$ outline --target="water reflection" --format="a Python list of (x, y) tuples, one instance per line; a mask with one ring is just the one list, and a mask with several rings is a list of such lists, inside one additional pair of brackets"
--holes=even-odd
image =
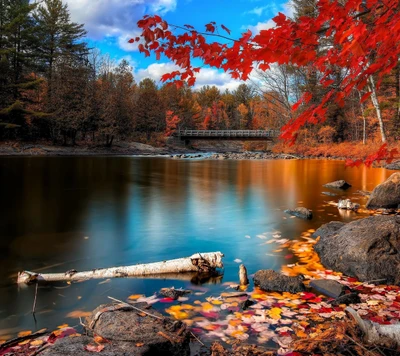
[[(348, 221), (355, 218), (355, 212), (341, 213), (327, 201), (348, 197), (364, 205), (367, 198), (353, 195), (356, 190), (371, 190), (392, 172), (383, 169), (345, 168), (343, 162), (314, 160), (301, 161), (184, 161), (156, 158), (105, 157), (43, 158), (31, 157), (17, 158), (0, 158), (0, 183), (2, 206), (0, 224), (1, 276), (0, 303), (0, 329), (9, 328), (8, 333), (17, 328), (55, 327), (72, 309), (89, 310), (106, 300), (107, 294), (122, 299), (133, 293), (151, 294), (162, 287), (174, 286), (194, 289), (193, 283), (206, 282), (198, 279), (176, 280), (173, 276), (164, 276), (161, 280), (121, 279), (100, 284), (97, 280), (67, 286), (40, 286), (36, 326), (30, 315), (34, 292), (33, 288), (17, 288), (13, 279), (19, 270), (65, 271), (74, 268), (79, 270), (156, 261), (187, 256), (197, 252), (221, 251), (226, 255), (223, 281), (236, 281), (238, 264), (233, 261), (240, 258), (252, 274), (259, 268), (280, 269), (281, 264), (294, 261), (285, 259), (285, 252), (274, 253), (276, 246), (264, 243), (274, 232), (279, 231), (283, 238), (296, 238), (301, 232), (332, 220)], [(354, 186), (348, 190), (336, 192), (336, 197), (322, 195), (323, 183), (343, 178)], [(304, 205), (314, 211), (314, 219), (310, 221), (289, 218), (282, 210)], [(205, 287), (212, 293), (223, 287), (213, 282)]]

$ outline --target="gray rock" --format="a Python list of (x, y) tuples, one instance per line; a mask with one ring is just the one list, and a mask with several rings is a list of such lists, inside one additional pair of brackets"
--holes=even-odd
[(351, 202), (351, 200), (349, 199), (342, 199), (344, 200), (339, 200), (338, 205), (338, 209), (352, 210), (356, 211), (359, 209), (360, 205), (356, 203)]
[(333, 221), (323, 225), (315, 231), (312, 235), (313, 238), (316, 238), (320, 236), (325, 236), (333, 234), (346, 225), (345, 224), (345, 223), (337, 221)]
[(332, 182), (331, 182), (324, 185), (324, 187), (332, 188), (337, 189), (343, 189), (343, 190), (347, 189), (351, 187), (351, 185), (344, 180), (340, 180)]
[(334, 280), (330, 280), (320, 279), (318, 280), (312, 280), (310, 283), (310, 287), (314, 288), (315, 289), (319, 292), (327, 296), (335, 299), (339, 297), (344, 294), (347, 288), (342, 284)]
[(255, 285), (259, 286), (259, 288), (265, 291), (285, 292), (296, 293), (301, 292), (306, 290), (306, 289), (303, 283), (303, 279), (301, 276), (293, 277), (286, 276), (280, 273), (276, 272), (272, 270), (258, 270), (254, 275), (253, 279)]
[(337, 298), (333, 301), (331, 303), (332, 306), (338, 306), (342, 304), (348, 305), (352, 304), (356, 304), (361, 303), (361, 300), (358, 293), (347, 293), (349, 294), (344, 294)]
[(400, 161), (396, 161), (386, 165), (385, 168), (389, 170), (400, 170)]
[(302, 207), (298, 207), (293, 210), (289, 209), (284, 211), (286, 213), (290, 215), (295, 216), (299, 218), (306, 219), (312, 219), (313, 213), (312, 215), (312, 211), (306, 208)]
[(386, 181), (376, 187), (372, 192), (366, 206), (368, 210), (369, 209), (373, 209), (384, 208), (389, 209), (393, 208), (396, 209), (400, 203), (400, 173), (396, 172), (389, 177)]
[(320, 258), (323, 265), (330, 269), (344, 273), (345, 275), (355, 277), (362, 281), (382, 280), (389, 284), (400, 284), (400, 218), (396, 216), (374, 216), (368, 218), (357, 220), (344, 225), (343, 223), (335, 222), (328, 223), (316, 231), (313, 236), (320, 236), (320, 239), (314, 247)]

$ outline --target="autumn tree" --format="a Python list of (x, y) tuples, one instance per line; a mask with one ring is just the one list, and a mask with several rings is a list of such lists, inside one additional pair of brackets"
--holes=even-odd
[(37, 8), (33, 15), (36, 25), (36, 36), (39, 42), (38, 50), (40, 54), (40, 62), (41, 68), (44, 72), (48, 81), (48, 95), (50, 110), (55, 110), (54, 102), (52, 104), (53, 74), (56, 66), (58, 62), (66, 57), (72, 58), (75, 60), (80, 60), (86, 56), (88, 52), (86, 43), (81, 40), (86, 34), (83, 24), (78, 24), (71, 21), (69, 11), (67, 5), (60, 0), (44, 0)]
[(153, 80), (146, 78), (139, 83), (137, 94), (137, 99), (135, 103), (134, 115), (135, 125), (135, 130), (139, 132), (145, 133), (147, 140), (150, 140), (152, 132), (163, 132), (165, 129), (165, 108), (161, 99), (158, 93), (158, 89), (155, 82)]
[[(146, 17), (138, 22), (143, 34), (129, 42), (139, 42), (139, 50), (147, 55), (153, 50), (158, 58), (163, 54), (179, 66), (180, 70), (164, 75), (163, 80), (175, 80), (179, 87), (185, 79), (190, 84), (194, 84), (196, 72), (200, 69), (193, 65), (192, 57), (207, 65), (228, 71), (233, 78), (247, 80), (252, 70), (257, 67), (261, 70), (268, 70), (273, 63), (289, 64), (315, 72), (318, 83), (324, 89), (322, 97), (315, 101), (313, 94), (307, 91), (293, 107), (295, 111), (304, 107), (283, 129), (281, 137), (292, 142), (298, 130), (305, 125), (322, 123), (327, 119), (328, 106), (334, 101), (341, 108), (346, 98), (354, 88), (368, 90), (361, 100), (366, 100), (370, 97), (377, 112), (382, 140), (386, 141), (383, 123), (379, 115), (376, 91), (380, 87), (383, 77), (397, 66), (400, 53), (400, 16), (398, 0), (348, 0), (344, 2), (320, 0), (315, 0), (315, 10), (296, 19), (291, 19), (280, 13), (273, 19), (276, 26), (254, 35), (249, 30), (230, 43), (222, 42), (208, 42), (205, 35), (188, 26), (188, 30), (181, 34), (173, 32), (168, 23), (158, 16)], [(213, 22), (206, 25), (205, 33), (216, 34), (217, 24)], [(378, 155), (389, 155), (384, 145)], [(221, 25), (229, 37), (230, 30)], [(336, 80), (339, 74), (342, 80)], [(321, 51), (321, 44), (326, 46)]]

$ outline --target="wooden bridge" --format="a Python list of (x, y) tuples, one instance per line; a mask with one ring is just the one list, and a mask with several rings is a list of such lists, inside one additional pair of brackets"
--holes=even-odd
[(172, 136), (179, 138), (183, 141), (200, 140), (245, 140), (249, 141), (256, 140), (271, 141), (276, 138), (280, 135), (280, 130), (178, 130)]

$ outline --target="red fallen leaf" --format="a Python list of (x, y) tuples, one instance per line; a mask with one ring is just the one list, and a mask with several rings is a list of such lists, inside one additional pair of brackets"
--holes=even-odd
[(318, 298), (320, 297), (308, 300), (309, 302), (314, 303), (320, 303), (322, 300), (322, 298)]
[(386, 318), (378, 316), (372, 316), (374, 317), (370, 317), (369, 320), (380, 324), (386, 325), (391, 324), (391, 322), (384, 319)]
[(164, 298), (159, 301), (162, 303), (170, 303), (174, 302), (174, 299), (170, 298)]
[(289, 254), (284, 257), (285, 259), (289, 259), (293, 258), (293, 254)]
[(292, 352), (291, 352), (285, 355), (286, 356), (302, 356), (302, 354), (298, 352), (294, 352), (296, 351)]
[(219, 313), (215, 312), (206, 312), (202, 311), (199, 313), (208, 319), (212, 318), (217, 319), (218, 319), (219, 315)]
[(93, 352), (101, 352), (104, 348), (106, 346), (102, 345), (93, 345), (89, 344), (84, 347), (84, 348), (86, 351)]
[(191, 328), (191, 331), (196, 334), (201, 334), (205, 332), (201, 329), (199, 328)]
[(64, 338), (71, 335), (76, 334), (77, 332), (74, 328), (68, 327), (68, 328), (57, 330), (51, 333), (47, 341), (49, 343), (53, 343), (58, 339)]
[(357, 282), (358, 282), (358, 279), (353, 277), (349, 277), (348, 276), (347, 281), (352, 283)]
[(128, 43), (133, 43), (136, 41), (132, 38), (128, 40)]
[(302, 294), (302, 299), (308, 300), (309, 299), (315, 299), (316, 297), (316, 295), (314, 293), (304, 292)]

